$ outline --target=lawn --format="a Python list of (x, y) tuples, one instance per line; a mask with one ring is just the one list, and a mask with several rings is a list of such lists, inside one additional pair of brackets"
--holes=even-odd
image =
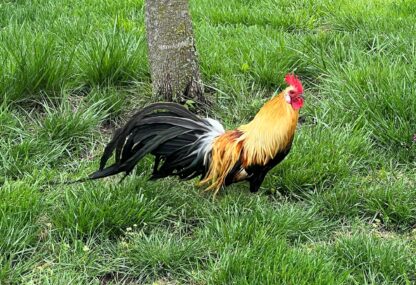
[(304, 81), (306, 102), (290, 156), (270, 173), (258, 194), (251, 194), (244, 183), (228, 187), (215, 198), (195, 186), (196, 181), (181, 182), (176, 179), (148, 181), (152, 166), (150, 158), (138, 165), (134, 174), (120, 183), (118, 177), (80, 184), (65, 185), (52, 183), (84, 177), (98, 167), (99, 157), (114, 128), (126, 121), (135, 109), (157, 100), (151, 92), (142, 0), (2, 0), (0, 7), (0, 284), (416, 284), (416, 89), (416, 6), (414, 0), (340, 0), (232, 0), (190, 1), (201, 72), (213, 105), (208, 115), (218, 119), (230, 129), (250, 120), (275, 91), (283, 88), (283, 76), (292, 70)]

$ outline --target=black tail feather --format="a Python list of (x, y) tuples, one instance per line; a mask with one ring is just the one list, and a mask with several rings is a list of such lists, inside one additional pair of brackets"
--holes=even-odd
[[(201, 175), (205, 175), (208, 166), (204, 164), (204, 159), (206, 155), (201, 147), (201, 138), (203, 135), (213, 131), (213, 126), (206, 120), (200, 118), (179, 104), (171, 103), (157, 103), (148, 106), (139, 111), (121, 128), (116, 130), (112, 139), (105, 148), (104, 152), (101, 158), (99, 169), (88, 177), (88, 179), (98, 179), (124, 172), (128, 175), (145, 155), (149, 153), (155, 155), (155, 163), (151, 179), (156, 179), (172, 175), (176, 175), (183, 179), (189, 179)], [(115, 160), (114, 164), (106, 167), (107, 162), (114, 154)]]
[(123, 147), (126, 138), (127, 138), (134, 128), (136, 128), (141, 125), (141, 121), (146, 117), (151, 117), (153, 112), (157, 111), (166, 110), (171, 114), (180, 117), (188, 118), (197, 121), (202, 120), (185, 108), (178, 104), (172, 103), (156, 103), (148, 106), (135, 113), (131, 119), (127, 122), (125, 126), (121, 128), (116, 130), (111, 141), (107, 145), (101, 158), (100, 166), (100, 170), (104, 169), (106, 163), (112, 155), (115, 148), (117, 148), (115, 160), (116, 158), (116, 163), (120, 157), (121, 150)]

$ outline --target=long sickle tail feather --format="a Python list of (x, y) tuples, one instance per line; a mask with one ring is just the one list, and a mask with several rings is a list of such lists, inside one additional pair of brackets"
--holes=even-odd
[[(200, 118), (180, 105), (173, 103), (157, 103), (148, 106), (138, 112), (121, 128), (116, 131), (112, 139), (107, 145), (101, 158), (99, 170), (88, 176), (87, 180), (103, 178), (123, 172), (128, 175), (142, 158), (149, 153), (155, 155), (155, 165), (151, 179), (157, 179), (172, 175), (176, 175), (183, 179), (189, 179), (200, 175), (205, 176), (209, 167), (209, 157), (213, 141), (215, 137), (224, 133), (223, 127), (217, 122), (211, 119)], [(111, 166), (105, 167), (108, 161), (113, 154), (116, 160)]]

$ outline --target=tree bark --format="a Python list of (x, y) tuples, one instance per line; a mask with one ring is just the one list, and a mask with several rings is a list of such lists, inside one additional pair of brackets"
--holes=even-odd
[(193, 34), (191, 18), (190, 18), (188, 0), (147, 0), (145, 10), (146, 10), (145, 19), (147, 32), (148, 50), (151, 75), (154, 93), (166, 100), (183, 103), (190, 99), (200, 103), (205, 102), (203, 94), (203, 86), (201, 80)]

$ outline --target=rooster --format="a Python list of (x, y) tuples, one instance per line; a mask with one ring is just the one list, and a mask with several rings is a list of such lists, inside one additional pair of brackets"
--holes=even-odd
[[(112, 139), (105, 148), (100, 164), (99, 170), (90, 175), (87, 179), (97, 179), (124, 172), (127, 177), (143, 157), (148, 154), (154, 155), (154, 164), (151, 179), (157, 179), (169, 176), (177, 176), (182, 179), (190, 179), (201, 176), (199, 184), (214, 192), (214, 196), (222, 187), (244, 180), (249, 182), (251, 192), (257, 192), (269, 170), (283, 160), (290, 151), (298, 119), (300, 109), (304, 103), (302, 83), (294, 74), (288, 74), (285, 78), (288, 87), (265, 104), (256, 115), (252, 121), (233, 130), (225, 131), (220, 122), (210, 118), (200, 118), (179, 104), (171, 103), (158, 103), (152, 104), (140, 110), (121, 128), (116, 130)], [(114, 153), (115, 159), (114, 163), (106, 168), (106, 164)]]

